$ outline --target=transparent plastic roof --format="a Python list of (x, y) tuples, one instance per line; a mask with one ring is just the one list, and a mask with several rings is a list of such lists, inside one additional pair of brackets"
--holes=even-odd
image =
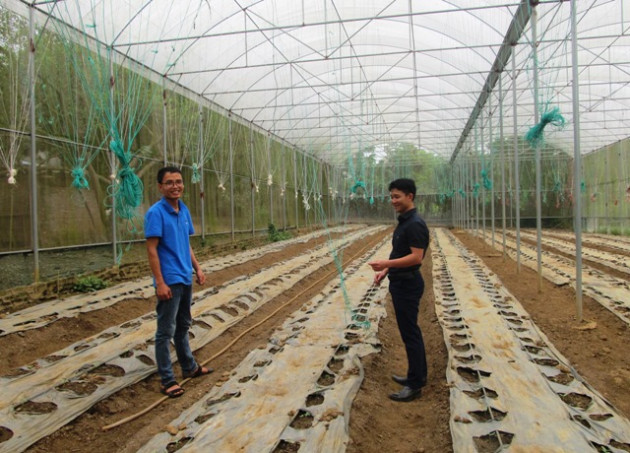
[[(563, 130), (546, 132), (547, 138), (571, 151), (573, 146), (571, 1), (540, 1), (533, 12), (528, 2), (493, 0), (265, 0), (57, 0), (33, 2), (37, 10), (60, 20), (151, 69), (156, 80), (166, 78), (193, 96), (198, 95), (247, 122), (327, 161), (348, 151), (408, 141), (436, 154), (451, 156), (475, 140), (487, 142), (498, 135), (502, 123), (505, 136), (512, 134), (516, 112), (517, 134), (522, 135), (536, 122), (535, 112), (558, 106), (569, 126)], [(581, 151), (588, 152), (630, 135), (630, 0), (583, 0), (576, 3)], [(532, 37), (534, 20), (537, 37), (537, 58), (533, 56)], [(27, 1), (4, 0), (22, 10)], [(538, 99), (535, 103), (535, 72), (537, 68)]]

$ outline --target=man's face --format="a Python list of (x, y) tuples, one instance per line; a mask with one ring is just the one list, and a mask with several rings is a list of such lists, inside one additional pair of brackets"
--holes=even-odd
[(406, 212), (413, 207), (413, 194), (407, 194), (397, 189), (392, 189), (390, 192), (391, 203), (397, 213), (401, 214)]
[(167, 172), (164, 176), (161, 183), (158, 184), (159, 189), (163, 196), (168, 200), (177, 200), (181, 197), (184, 188), (182, 176), (180, 173), (172, 172)]

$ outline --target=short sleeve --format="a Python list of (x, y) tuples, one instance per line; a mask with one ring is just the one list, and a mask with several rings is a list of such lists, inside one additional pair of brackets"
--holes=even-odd
[(408, 243), (410, 247), (426, 250), (429, 245), (429, 233), (428, 228), (424, 222), (420, 220), (415, 222), (409, 227), (407, 231), (408, 239)]
[(163, 225), (160, 213), (157, 209), (152, 208), (147, 211), (145, 215), (144, 224), (144, 234), (145, 238), (157, 237), (161, 238), (163, 235)]

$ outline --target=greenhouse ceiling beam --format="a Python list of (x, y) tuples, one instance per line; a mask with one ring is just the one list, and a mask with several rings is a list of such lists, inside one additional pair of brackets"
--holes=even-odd
[[(275, 87), (274, 91), (284, 91), (300, 89), (327, 88), (342, 86), (358, 85), (360, 86), (377, 82), (400, 82), (430, 79), (442, 79), (448, 77), (477, 76), (486, 74), (486, 71), (470, 71), (466, 72), (462, 72), (438, 74), (404, 77), (396, 77), (384, 79), (371, 79), (354, 82), (342, 82), (314, 84), (299, 86), (289, 86)], [(204, 91), (202, 95), (213, 96), (224, 94), (240, 94), (244, 92), (268, 92), (271, 90), (268, 88), (251, 88), (246, 90), (214, 91)]]
[[(499, 5), (488, 5), (480, 6), (460, 7), (449, 9), (422, 11), (411, 13), (389, 14), (385, 15), (349, 18), (337, 19), (313, 22), (301, 22), (297, 24), (277, 26), (258, 27), (254, 29), (233, 30), (219, 33), (191, 35), (182, 37), (165, 38), (152, 40), (136, 41), (125, 42), (117, 44), (117, 47), (122, 47), (170, 43), (191, 40), (199, 40), (211, 38), (247, 34), (253, 33), (257, 34), (277, 31), (302, 30), (308, 27), (317, 27), (357, 22), (369, 22), (377, 20), (394, 20), (412, 17), (461, 12), (466, 13), (490, 9), (515, 7), (519, 4), (512, 1)], [(26, 3), (26, 0), (20, 0), (21, 2)], [(42, 2), (34, 2), (37, 4)]]
[(529, 0), (522, 0), (515, 14), (506, 34), (500, 49), (492, 66), (467, 123), (453, 151), (450, 161), (451, 165), (453, 163), (466, 140), (486, 102), (493, 90), (506, 64), (512, 53), (513, 47), (517, 45), (526, 25), (529, 21), (531, 16), (531, 8), (529, 4)]
[[(489, 44), (465, 46), (458, 46), (439, 48), (431, 48), (416, 50), (393, 51), (385, 52), (357, 54), (356, 56), (345, 55), (331, 56), (324, 59), (328, 62), (333, 61), (353, 60), (389, 56), (393, 57), (400, 56), (407, 56), (415, 54), (440, 53), (444, 53), (450, 51), (457, 51), (475, 49), (487, 49), (490, 47), (499, 47), (498, 43), (493, 46)], [(284, 66), (288, 64), (299, 65), (306, 65), (312, 63), (318, 64), (322, 62), (322, 57), (312, 58), (297, 59), (285, 61), (243, 65), (188, 71), (169, 72), (170, 76), (191, 75), (203, 73), (222, 72), (233, 70), (254, 69), (269, 67), (273, 67)]]
[[(397, 51), (357, 54), (357, 56), (344, 55), (332, 56), (327, 57), (326, 61), (348, 60), (389, 56), (420, 54), (424, 54), (436, 52), (441, 53), (452, 51), (456, 51), (476, 49), (488, 49), (488, 47), (500, 47), (498, 42), (495, 46), (484, 44), (465, 46), (455, 46), (439, 48), (426, 48), (414, 50)], [(289, 64), (300, 65), (314, 63), (321, 63), (322, 57), (316, 58), (308, 58), (258, 64), (253, 64), (187, 71), (183, 71), (169, 72), (169, 76), (175, 77), (176, 76), (202, 74), (216, 72), (224, 72), (234, 70), (255, 69), (272, 66), (279, 67)], [(594, 36), (580, 37), (580, 41), (608, 39), (615, 39), (620, 37), (617, 35), (604, 35), (600, 36)], [(543, 39), (538, 41), (541, 44), (550, 44), (564, 42), (560, 39)], [(589, 66), (585, 64), (581, 66)]]

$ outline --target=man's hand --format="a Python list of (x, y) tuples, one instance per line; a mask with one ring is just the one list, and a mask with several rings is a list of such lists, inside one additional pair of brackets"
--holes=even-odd
[(170, 287), (163, 282), (162, 283), (158, 283), (156, 286), (156, 292), (158, 300), (167, 300), (172, 299), (172, 293)]
[(198, 269), (196, 273), (196, 281), (199, 285), (203, 285), (205, 284), (206, 278), (202, 270), (200, 269)]
[(387, 263), (388, 265), (388, 260), (377, 260), (368, 263), (372, 268), (373, 270), (377, 272), (382, 271), (388, 268)]
[(388, 272), (386, 269), (375, 274), (374, 280), (374, 284), (377, 286), (379, 286), (384, 278), (385, 278)]

